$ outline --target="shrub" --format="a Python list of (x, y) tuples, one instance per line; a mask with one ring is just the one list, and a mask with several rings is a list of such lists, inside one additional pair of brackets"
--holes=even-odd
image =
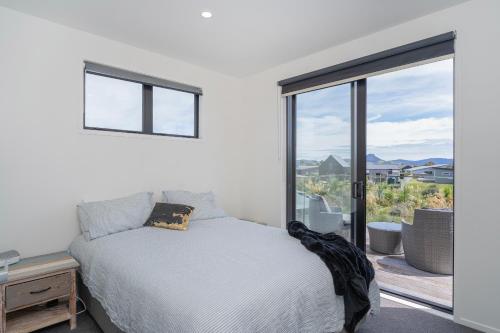
[(421, 191), (422, 195), (422, 196), (426, 197), (435, 195), (440, 192), (436, 185), (433, 184)]
[[(368, 183), (366, 193), (367, 215), (367, 221), (399, 221), (404, 220), (411, 223), (413, 220), (414, 210), (417, 208), (453, 208), (453, 185), (449, 184), (440, 184), (424, 183), (416, 180), (412, 180), (400, 187), (396, 186), (391, 186), (385, 183)], [(345, 214), (351, 212), (351, 194), (350, 181), (343, 178), (310, 176), (297, 179), (297, 190), (312, 194), (321, 195), (327, 200), (330, 207), (340, 207)]]
[(386, 205), (392, 205), (394, 201), (394, 192), (393, 194), (392, 190), (386, 190), (383, 195)]
[(428, 208), (444, 208), (448, 207), (447, 203), (444, 197), (437, 193), (437, 194), (430, 196), (427, 197), (425, 201), (425, 207)]
[(320, 181), (316, 181), (313, 179), (309, 179), (305, 184), (306, 193), (307, 192), (313, 194), (319, 195), (323, 196), (329, 193), (329, 189), (327, 183), (325, 182)]

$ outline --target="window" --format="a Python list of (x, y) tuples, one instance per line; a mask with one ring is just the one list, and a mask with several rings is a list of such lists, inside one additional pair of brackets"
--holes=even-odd
[(195, 108), (195, 100), (192, 94), (158, 87), (153, 87), (153, 132), (164, 134), (175, 133), (179, 135), (194, 136), (195, 132), (194, 123), (195, 125), (195, 114), (193, 111)]
[(142, 131), (142, 85), (134, 82), (125, 81), (87, 73), (86, 77), (85, 126), (93, 128), (108, 128), (127, 131)]
[(85, 62), (85, 94), (84, 129), (125, 132), (143, 134), (198, 138), (199, 98), (202, 93), (202, 89), (183, 84), (147, 76), (97, 64)]

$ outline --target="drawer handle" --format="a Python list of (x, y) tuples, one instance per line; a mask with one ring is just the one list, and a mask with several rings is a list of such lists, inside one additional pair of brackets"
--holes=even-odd
[(47, 288), (36, 291), (30, 291), (30, 294), (39, 294), (47, 291), (51, 289), (51, 287), (47, 287)]

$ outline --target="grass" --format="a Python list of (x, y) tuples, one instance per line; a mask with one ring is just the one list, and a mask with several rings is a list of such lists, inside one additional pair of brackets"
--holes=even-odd
[[(444, 184), (424, 183), (411, 178), (407, 178), (402, 180), (401, 184), (388, 184), (384, 182), (377, 183), (369, 182), (366, 191), (367, 215), (367, 222), (378, 221), (409, 222), (413, 221), (414, 210), (418, 208), (453, 208), (453, 184)], [(331, 176), (327, 177), (311, 176), (307, 177), (301, 177), (297, 179), (297, 191), (301, 191), (309, 194), (315, 194), (323, 196), (327, 201), (331, 207), (340, 207), (345, 214), (351, 211), (351, 185), (350, 180)]]

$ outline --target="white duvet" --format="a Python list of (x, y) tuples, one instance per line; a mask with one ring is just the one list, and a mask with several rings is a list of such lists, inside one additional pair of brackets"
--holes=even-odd
[[(70, 246), (70, 252), (80, 263), (83, 280), (94, 297), (99, 300), (113, 322), (122, 330), (128, 332), (205, 332), (341, 332), (344, 322), (343, 298), (335, 295), (332, 277), (326, 266), (316, 254), (310, 252), (284, 230), (227, 217), (218, 219), (191, 222), (187, 231), (178, 231), (147, 227), (118, 233), (86, 242), (82, 236), (77, 237)], [(370, 290), (373, 311), (379, 311), (379, 292), (376, 283), (372, 282)]]

